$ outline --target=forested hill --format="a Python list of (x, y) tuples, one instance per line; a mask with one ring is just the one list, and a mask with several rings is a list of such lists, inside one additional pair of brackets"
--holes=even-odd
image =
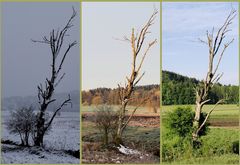
[[(104, 88), (96, 88), (98, 89), (94, 89), (86, 91), (82, 91), (82, 101), (83, 105), (91, 105), (104, 104), (117, 105), (119, 104), (119, 100), (118, 89)], [(143, 100), (148, 97), (149, 98), (150, 98), (146, 105), (151, 106), (158, 106), (159, 108), (160, 100), (160, 92), (159, 85), (147, 85), (143, 86), (137, 86), (134, 91), (132, 96), (133, 99), (129, 102), (131, 106), (132, 105), (137, 105)]]
[[(172, 72), (167, 71), (163, 71), (162, 74), (162, 78), (163, 82), (162, 87), (162, 97), (163, 105), (180, 104), (194, 104), (195, 102), (195, 95), (194, 88), (198, 83), (199, 85), (200, 81), (194, 78), (190, 78), (186, 76), (183, 76), (179, 74)], [(210, 100), (212, 101), (208, 103), (215, 103), (221, 98), (228, 98), (226, 102), (230, 104), (237, 104), (238, 102), (239, 92), (239, 88), (238, 86), (230, 85), (224, 85), (217, 83), (212, 89), (209, 95)]]

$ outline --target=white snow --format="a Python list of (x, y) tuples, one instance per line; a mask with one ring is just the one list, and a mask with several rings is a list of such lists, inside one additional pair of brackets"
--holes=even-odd
[(124, 147), (124, 146), (120, 144), (120, 147), (117, 147), (119, 151), (120, 152), (126, 155), (134, 155), (141, 154), (139, 151), (131, 149), (127, 147)]
[[(67, 164), (79, 164), (80, 160), (64, 152), (64, 150), (73, 150), (75, 151), (80, 149), (80, 112), (61, 112), (61, 116), (56, 116), (53, 122), (52, 127), (52, 131), (50, 131), (48, 135), (45, 135), (44, 140), (44, 146), (45, 150), (37, 148), (37, 149), (33, 147), (27, 148), (18, 147), (18, 146), (2, 144), (2, 155), (3, 163), (26, 164), (58, 164), (62, 163)], [(2, 111), (2, 131), (1, 138), (4, 140), (10, 140), (14, 142), (20, 143), (19, 135), (14, 135), (9, 133), (4, 124), (4, 120), (8, 118), (10, 113), (7, 111)]]
[[(63, 152), (64, 151), (47, 151), (39, 149), (23, 148), (14, 148), (14, 150), (6, 152), (2, 152), (2, 160), (4, 164), (58, 164), (62, 163), (67, 164), (79, 164), (80, 160), (76, 158)], [(12, 146), (10, 145), (5, 145), (4, 143), (3, 148), (12, 148)]]

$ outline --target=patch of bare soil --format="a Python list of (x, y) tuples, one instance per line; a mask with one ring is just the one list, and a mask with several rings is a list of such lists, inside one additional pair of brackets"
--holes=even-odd
[[(158, 115), (149, 115), (137, 114), (135, 115), (134, 115), (129, 123), (129, 126), (138, 126), (143, 127), (156, 128), (160, 127), (160, 116)], [(86, 113), (82, 114), (82, 117), (84, 121), (90, 121), (94, 122), (94, 114), (92, 113)]]
[(130, 126), (138, 126), (143, 127), (156, 128), (160, 127), (160, 116), (137, 116), (133, 117), (131, 121), (129, 123)]
[(228, 121), (224, 120), (226, 121), (222, 120), (217, 120), (211, 119), (209, 123), (210, 123), (210, 126), (215, 127), (238, 127), (239, 125), (239, 121), (237, 120), (226, 120)]
[(159, 163), (159, 157), (155, 156), (151, 154), (145, 153), (140, 151), (140, 154), (129, 155), (125, 155), (119, 152), (116, 148), (108, 149), (101, 149), (101, 147), (100, 143), (84, 142), (83, 143), (83, 148), (82, 163), (93, 164), (102, 164), (106, 163), (113, 164), (124, 164), (128, 163), (145, 164), (154, 164)]

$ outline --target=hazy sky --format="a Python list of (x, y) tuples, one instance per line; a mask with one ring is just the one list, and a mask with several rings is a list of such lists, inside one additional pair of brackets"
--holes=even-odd
[[(130, 74), (131, 61), (132, 57), (130, 43), (119, 41), (113, 38), (119, 38), (121, 39), (125, 36), (131, 36), (131, 29), (134, 28), (139, 31), (149, 18), (153, 12), (154, 6), (158, 9), (160, 4), (156, 2), (98, 2), (83, 2), (82, 6), (83, 10), (83, 63), (82, 61), (83, 69), (83, 90), (101, 87), (105, 87), (116, 88), (118, 83), (124, 84), (126, 75)], [(146, 71), (145, 75), (139, 84), (159, 84), (160, 80), (160, 48), (159, 44), (160, 34), (160, 17), (158, 15), (153, 26), (151, 28), (152, 33), (147, 36), (146, 43), (156, 38), (158, 42), (149, 52), (142, 69), (142, 71)]]
[(72, 5), (77, 12), (77, 16), (74, 21), (74, 26), (68, 32), (69, 35), (65, 41), (66, 45), (75, 40), (79, 43), (71, 49), (67, 57), (63, 66), (62, 73), (65, 72), (66, 74), (64, 78), (57, 88), (56, 92), (67, 92), (71, 90), (79, 89), (80, 65), (80, 59), (79, 61), (80, 53), (79, 49), (80, 31), (79, 3), (61, 2), (54, 3), (46, 2), (3, 2), (2, 9), (2, 34), (3, 32), (2, 45), (3, 50), (2, 61), (3, 66), (2, 75), (2, 87), (3, 97), (16, 96), (37, 95), (37, 86), (40, 83), (44, 83), (45, 79), (50, 76), (50, 72), (51, 54), (49, 45), (36, 43), (31, 42), (31, 39), (41, 40), (44, 35), (49, 36), (50, 31), (53, 29), (63, 28), (72, 14)]
[[(213, 25), (217, 29), (223, 24), (226, 18), (230, 12), (232, 7), (238, 10), (238, 2), (226, 3), (215, 2), (213, 3), (206, 2), (202, 3), (194, 3), (190, 2), (186, 3), (169, 3), (164, 2), (163, 5), (163, 63), (163, 69), (173, 71), (185, 75), (201, 79), (205, 78), (207, 70), (208, 64), (208, 47), (205, 45), (198, 42), (197, 41), (198, 38), (206, 39), (206, 30), (212, 30)], [(225, 41), (229, 41), (232, 37), (236, 40), (232, 43), (225, 52), (223, 57), (222, 62), (219, 67), (219, 73), (224, 72), (224, 74), (220, 81), (221, 83), (228, 84), (238, 84), (238, 60), (239, 62), (238, 53), (238, 16), (233, 20), (233, 24), (229, 27), (233, 30), (228, 33)]]

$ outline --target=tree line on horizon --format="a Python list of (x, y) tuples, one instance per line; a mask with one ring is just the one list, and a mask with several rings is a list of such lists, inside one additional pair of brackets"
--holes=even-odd
[[(194, 89), (197, 85), (202, 83), (202, 82), (194, 78), (190, 78), (173, 72), (167, 71), (163, 71), (162, 74), (162, 99), (163, 105), (174, 105), (191, 104), (195, 104), (195, 94)], [(239, 92), (239, 88), (238, 86), (229, 84), (230, 85), (223, 85), (219, 83), (217, 83), (212, 89), (209, 93), (209, 94), (208, 98), (212, 100), (207, 103), (210, 104), (214, 104), (220, 99), (226, 98), (226, 99), (225, 103), (230, 104), (238, 104)]]
[[(173, 72), (167, 71), (162, 71), (162, 101), (163, 105), (174, 105), (191, 104), (195, 104), (195, 98), (194, 87), (201, 82), (195, 78), (190, 78)], [(83, 105), (87, 106), (103, 104), (115, 105), (119, 105), (119, 96), (117, 87), (116, 89), (107, 88), (101, 87), (103, 88), (97, 88), (86, 91), (82, 91), (82, 101)], [(151, 85), (137, 86), (134, 92), (134, 99), (130, 101), (130, 105), (136, 105), (145, 98), (149, 98), (145, 105), (146, 106), (158, 106), (159, 108), (160, 102), (160, 87), (156, 84)], [(217, 102), (217, 100), (224, 98), (228, 98), (224, 103), (231, 104), (238, 104), (239, 92), (239, 87), (235, 85), (224, 85), (217, 83), (213, 88), (209, 94), (209, 98), (212, 100), (207, 104), (213, 104)]]
[[(87, 106), (94, 105), (106, 104), (111, 105), (119, 105), (119, 92), (117, 88), (113, 89), (109, 88), (95, 88), (97, 89), (93, 89), (86, 91), (82, 91), (82, 101), (83, 105)], [(134, 91), (132, 99), (129, 101), (129, 105), (138, 105), (139, 103), (140, 102), (147, 98), (149, 98), (147, 102), (146, 100), (145, 106), (150, 106), (159, 107), (160, 103), (160, 90), (159, 85), (145, 85), (143, 86), (136, 86)]]

